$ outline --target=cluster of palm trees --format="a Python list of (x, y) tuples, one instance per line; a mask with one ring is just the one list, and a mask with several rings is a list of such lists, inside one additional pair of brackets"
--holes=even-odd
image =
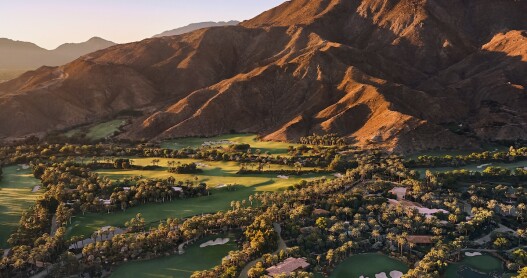
[(315, 134), (308, 136), (299, 138), (299, 142), (302, 144), (320, 146), (332, 146), (337, 145), (342, 146), (346, 144), (346, 142), (344, 138), (339, 136), (338, 134), (330, 134), (320, 135)]
[(419, 167), (417, 168), (426, 167), (456, 167), (471, 164), (480, 164), (496, 162), (502, 162), (507, 163), (527, 159), (527, 147), (516, 148), (510, 147), (508, 151), (500, 151), (492, 152), (490, 151), (476, 152), (466, 155), (455, 155), (457, 156), (449, 155), (440, 156), (426, 155), (418, 156), (417, 159), (409, 159), (404, 162), (409, 167)]

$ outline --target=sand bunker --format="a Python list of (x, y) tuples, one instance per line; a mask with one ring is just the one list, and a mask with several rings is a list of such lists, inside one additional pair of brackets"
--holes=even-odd
[(389, 191), (389, 192), (397, 196), (397, 200), (401, 200), (405, 198), (407, 190), (407, 188), (403, 187), (396, 187)]
[(441, 212), (447, 214), (449, 214), (449, 212), (443, 209), (431, 209), (420, 206), (419, 204), (404, 200), (400, 201), (392, 199), (388, 199), (390, 205), (395, 206), (399, 205), (400, 204), (404, 207), (408, 207), (413, 209), (417, 209), (419, 213), (424, 215), (428, 218), (432, 216), (433, 214)]
[(468, 257), (480, 256), (483, 254), (479, 252), (465, 252), (465, 255)]
[(476, 167), (479, 169), (486, 168), (487, 166), (491, 166), (492, 164), (493, 163), (489, 163), (487, 164), (483, 164)]
[(389, 273), (391, 278), (401, 278), (403, 275), (403, 273), (399, 271), (395, 270), (394, 270)]
[(210, 246), (223, 245), (229, 242), (231, 240), (228, 238), (218, 238), (215, 240), (210, 240), (206, 242), (201, 244), (200, 247), (201, 248), (207, 247)]
[(276, 176), (281, 179), (289, 179), (289, 176), (281, 175)]
[(374, 277), (379, 278), (388, 278), (385, 272), (380, 273), (374, 275), (376, 276)]
[(32, 190), (33, 194), (34, 193), (40, 190), (41, 186), (35, 186)]

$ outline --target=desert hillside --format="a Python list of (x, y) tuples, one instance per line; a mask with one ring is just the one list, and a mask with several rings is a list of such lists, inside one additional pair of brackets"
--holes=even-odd
[(123, 137), (138, 139), (161, 139), (186, 136), (208, 136), (231, 132), (256, 132), (270, 140), (293, 140), (310, 133), (339, 133), (360, 146), (376, 146), (398, 151), (411, 151), (439, 147), (446, 148), (473, 145), (492, 140), (527, 140), (527, 19), (527, 3), (523, 1), (398, 0), (292, 0), (239, 25), (198, 30), (184, 35), (148, 39), (140, 42), (115, 46), (85, 56), (65, 66), (42, 68), (0, 85), (0, 137), (12, 137), (35, 134), (97, 121), (129, 109), (142, 110), (146, 116), (135, 119)]

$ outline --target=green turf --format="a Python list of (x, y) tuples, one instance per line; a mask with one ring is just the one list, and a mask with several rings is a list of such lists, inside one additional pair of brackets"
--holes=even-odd
[(192, 147), (194, 148), (202, 146), (203, 143), (207, 141), (215, 141), (226, 140), (241, 144), (249, 144), (252, 150), (254, 151), (258, 149), (260, 150), (262, 154), (268, 152), (275, 155), (286, 155), (288, 150), (289, 146), (298, 146), (298, 144), (285, 142), (261, 141), (257, 140), (257, 135), (251, 134), (231, 134), (229, 135), (224, 135), (208, 138), (195, 138), (197, 137), (176, 139), (163, 142), (162, 144), (162, 148), (179, 149), (187, 147)]
[[(466, 257), (459, 263), (450, 264), (447, 268), (445, 272), (445, 278), (456, 278), (460, 277), (465, 278), (474, 278), (493, 277), (490, 273), (500, 273), (504, 270), (502, 262), (498, 259), (490, 255), (481, 255), (483, 256)], [(471, 271), (465, 267), (472, 268), (478, 272)]]
[(140, 278), (145, 277), (175, 277), (179, 278), (190, 277), (194, 271), (205, 270), (209, 269), (221, 263), (221, 260), (228, 255), (228, 252), (236, 249), (235, 239), (234, 235), (229, 234), (228, 237), (232, 240), (224, 245), (210, 246), (203, 248), (198, 247), (200, 244), (209, 240), (213, 240), (219, 237), (226, 237), (224, 235), (209, 237), (199, 241), (186, 249), (184, 255), (174, 255), (146, 261), (130, 262), (124, 264), (120, 266), (112, 273), (110, 277), (115, 278), (136, 277)]
[[(178, 181), (190, 180), (195, 182), (194, 176), (198, 178), (198, 182), (204, 182), (213, 187), (222, 184), (237, 184), (236, 191), (229, 191), (224, 188), (213, 189), (211, 195), (195, 198), (177, 200), (160, 204), (147, 204), (131, 208), (124, 212), (116, 212), (109, 214), (104, 213), (100, 214), (93, 213), (75, 216), (72, 223), (68, 229), (68, 236), (81, 235), (88, 236), (99, 228), (108, 225), (121, 226), (128, 220), (138, 213), (142, 213), (146, 220), (150, 222), (163, 220), (169, 217), (186, 217), (204, 213), (209, 213), (229, 209), (231, 201), (247, 199), (252, 194), (258, 191), (275, 191), (282, 190), (304, 179), (308, 180), (322, 177), (323, 175), (311, 174), (298, 177), (292, 176), (288, 179), (281, 179), (269, 174), (263, 175), (235, 175), (239, 168), (236, 162), (201, 162), (211, 166), (205, 168), (203, 173), (197, 175), (175, 174), (169, 173), (166, 168), (152, 171), (128, 170), (106, 170), (96, 171), (102, 176), (107, 176), (112, 179), (123, 179), (128, 177), (141, 175), (146, 178), (165, 178), (173, 175)], [(148, 165), (153, 158), (134, 158), (134, 165)], [(160, 166), (165, 167), (169, 159), (160, 159)], [(188, 159), (176, 160), (185, 163), (194, 162), (195, 160)], [(326, 178), (332, 178), (329, 174)]]
[[(429, 169), (434, 172), (443, 172), (457, 170), (466, 169), (466, 170), (482, 172), (486, 169), (486, 165), (485, 167), (477, 168), (483, 164), (481, 164), (471, 164), (473, 165), (469, 165), (458, 167), (448, 167), (426, 168), (416, 168), (415, 170), (419, 172), (421, 175), (421, 177), (424, 177), (426, 170)], [(527, 167), (527, 161), (518, 161), (520, 162), (508, 163), (493, 163), (489, 166), (491, 166), (506, 168), (512, 170), (516, 169), (517, 168), (522, 168)]]
[(120, 130), (118, 129), (125, 124), (125, 120), (115, 120), (107, 122), (96, 125), (89, 129), (88, 133), (87, 133), (86, 137), (90, 139), (95, 140), (103, 139), (112, 135), (116, 132)]
[(0, 183), (0, 247), (6, 247), (7, 243), (6, 242), (10, 234), (15, 230), (18, 225), (21, 213), (30, 206), (34, 204), (35, 200), (39, 193), (31, 193), (34, 186), (39, 184), (39, 181), (34, 178), (29, 168), (25, 170), (18, 166), (10, 166), (3, 168), (3, 177)]
[(64, 134), (66, 137), (70, 137), (86, 132), (86, 138), (93, 140), (98, 140), (106, 138), (112, 135), (116, 132), (119, 131), (120, 127), (124, 125), (126, 121), (117, 119), (118, 120), (114, 120), (94, 125), (87, 128), (83, 127), (77, 128), (69, 131)]
[(330, 276), (332, 278), (357, 278), (361, 276), (368, 277), (375, 277), (375, 274), (385, 272), (389, 278), (390, 271), (397, 270), (405, 273), (408, 271), (408, 267), (404, 263), (381, 254), (375, 254), (371, 253), (367, 254), (354, 255), (344, 261), (337, 266)]

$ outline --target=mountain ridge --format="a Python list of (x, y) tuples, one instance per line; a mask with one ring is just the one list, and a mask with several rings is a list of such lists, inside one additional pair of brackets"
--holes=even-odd
[[(293, 0), (238, 25), (203, 29), (179, 36), (148, 39), (140, 42), (116, 46), (90, 54), (63, 67), (41, 70), (0, 85), (0, 106), (6, 113), (0, 115), (0, 136), (8, 137), (47, 132), (59, 125), (64, 128), (76, 124), (93, 122), (126, 109), (141, 109), (146, 116), (137, 118), (120, 138), (161, 140), (175, 137), (216, 135), (231, 132), (255, 132), (269, 140), (293, 140), (311, 133), (338, 133), (361, 147), (379, 147), (401, 152), (419, 151), (424, 149), (472, 146), (494, 140), (527, 140), (527, 98), (525, 93), (527, 66), (524, 49), (527, 25), (522, 15), (527, 9), (525, 2), (482, 0), (476, 4), (453, 0), (444, 1), (378, 0), (353, 1), (335, 0)], [(60, 103), (37, 109), (35, 97), (56, 98)], [(20, 115), (9, 123), (2, 121), (14, 113)], [(31, 124), (32, 115), (38, 115), (42, 122)], [(31, 107), (20, 111), (15, 109), (26, 106)], [(505, 18), (502, 11), (509, 11)]]
[(41, 66), (58, 66), (70, 62), (79, 57), (85, 54), (87, 54), (116, 44), (98, 37), (94, 37), (84, 42), (78, 43), (66, 43), (61, 45), (54, 49), (50, 50), (41, 47), (33, 43), (29, 42), (17, 41), (5, 38), (0, 38), (0, 69), (35, 69)]
[(234, 20), (230, 20), (232, 21), (221, 21), (217, 22), (211, 21), (206, 22), (192, 23), (188, 25), (174, 29), (162, 32), (162, 33), (153, 36), (152, 38), (170, 36), (181, 35), (190, 32), (198, 30), (204, 28), (216, 27), (229, 26), (237, 25), (241, 22)]

